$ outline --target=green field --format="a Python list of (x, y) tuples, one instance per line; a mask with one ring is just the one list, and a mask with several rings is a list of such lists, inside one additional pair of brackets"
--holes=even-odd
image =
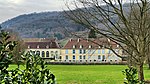
[[(124, 79), (124, 75), (122, 75), (122, 70), (125, 70), (123, 69), (128, 68), (124, 65), (47, 65), (48, 67), (56, 77), (57, 84), (123, 84)], [(150, 80), (150, 70), (146, 70), (148, 69), (145, 67), (144, 67), (145, 76), (146, 80)], [(10, 68), (16, 67), (16, 65), (11, 65)]]

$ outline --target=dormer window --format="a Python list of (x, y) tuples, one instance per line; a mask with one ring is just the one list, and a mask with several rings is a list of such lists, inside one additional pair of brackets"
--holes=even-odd
[(77, 46), (73, 45), (73, 49), (74, 48)]
[(90, 46), (89, 44), (89, 48), (92, 48), (91, 44)]
[(101, 46), (98, 46), (98, 48), (101, 48)]
[(80, 44), (80, 48), (83, 48), (82, 44), (81, 46)]
[(30, 45), (28, 45), (28, 50), (30, 47)]
[(37, 48), (39, 48), (39, 45), (37, 45)]
[(48, 44), (46, 47), (47, 48), (49, 48)]
[(117, 45), (117, 49), (119, 46), (120, 45)]

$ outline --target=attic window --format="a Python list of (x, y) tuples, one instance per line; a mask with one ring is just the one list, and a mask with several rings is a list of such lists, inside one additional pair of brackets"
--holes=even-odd
[(73, 45), (73, 49), (74, 48), (77, 46)]
[(83, 48), (83, 45), (80, 45), (80, 48)]
[(39, 48), (39, 45), (37, 45), (37, 48)]
[(46, 47), (47, 48), (49, 48), (48, 44)]
[(28, 50), (30, 47), (30, 45), (28, 45)]
[(120, 45), (117, 45), (117, 49), (119, 46)]
[(89, 48), (92, 48), (91, 44), (90, 46), (89, 44)]

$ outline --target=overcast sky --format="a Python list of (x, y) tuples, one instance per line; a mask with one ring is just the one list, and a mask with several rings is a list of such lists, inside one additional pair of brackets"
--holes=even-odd
[[(67, 3), (65, 2), (68, 2), (70, 7), (73, 8), (74, 8), (73, 3), (72, 1), (75, 1), (73, 0), (0, 0), (0, 23), (12, 18), (22, 14), (27, 14), (35, 12), (39, 12), (54, 11), (62, 11), (64, 9), (66, 10), (67, 9), (65, 4)], [(124, 2), (131, 1), (129, 0), (124, 0)]]
[[(66, 8), (65, 3), (67, 0), (0, 0), (0, 23), (12, 18), (22, 14), (26, 14), (36, 12), (52, 11), (61, 11)], [(69, 0), (70, 1), (72, 0)]]

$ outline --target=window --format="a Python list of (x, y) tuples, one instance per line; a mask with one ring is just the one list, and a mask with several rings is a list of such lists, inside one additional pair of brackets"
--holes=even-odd
[(89, 44), (89, 48), (92, 48), (91, 44), (90, 46)]
[(82, 54), (82, 50), (80, 48), (79, 53), (80, 54)]
[(116, 46), (119, 47), (119, 45)]
[(30, 47), (30, 45), (28, 45), (28, 50)]
[(40, 51), (38, 51), (37, 50), (36, 55), (40, 56)]
[(91, 53), (94, 54), (95, 52), (95, 50), (91, 50)]
[(68, 54), (68, 50), (66, 50), (65, 53)]
[(98, 50), (98, 54), (100, 54), (100, 50)]
[(79, 59), (82, 59), (82, 56), (80, 54)]
[(73, 49), (74, 48), (77, 46), (73, 45)]
[(52, 58), (54, 55), (55, 54), (51, 54)]
[(89, 55), (88, 58), (89, 59), (92, 57)]
[(48, 44), (46, 47), (47, 48), (49, 48)]
[(39, 45), (37, 45), (37, 48), (39, 48)]
[(86, 59), (86, 56), (84, 54), (83, 59)]
[(101, 48), (99, 45), (98, 48)]
[(75, 50), (73, 50), (72, 53), (75, 54)]
[(49, 51), (46, 52), (46, 57), (49, 57)]
[(46, 52), (42, 51), (42, 57), (45, 57), (45, 53)]
[(58, 51), (55, 51), (55, 55), (57, 59), (58, 57)]
[(61, 59), (62, 59), (61, 55), (60, 58)]
[(102, 60), (106, 59), (105, 58), (105, 55), (103, 55)]
[(51, 55), (53, 52), (54, 51), (51, 51)]
[(98, 59), (101, 59), (101, 56), (99, 54)]
[(91, 52), (91, 50), (88, 50), (88, 54), (92, 53)]
[(86, 50), (83, 50), (83, 54), (86, 54)]
[(110, 51), (109, 49), (108, 54), (111, 54), (111, 50)]
[(66, 61), (68, 59), (68, 55), (66, 55)]
[(75, 55), (73, 55), (73, 59), (75, 59)]
[(105, 54), (105, 49), (102, 49), (102, 54)]
[(58, 54), (58, 51), (55, 51), (55, 54)]
[(80, 44), (80, 48), (83, 48), (82, 44), (81, 46)]

